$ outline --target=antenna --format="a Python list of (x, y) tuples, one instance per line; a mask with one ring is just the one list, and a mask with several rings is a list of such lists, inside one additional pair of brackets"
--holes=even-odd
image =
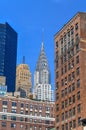
[(23, 64), (25, 64), (25, 56), (23, 56)]
[(44, 28), (42, 28), (42, 41), (44, 44)]

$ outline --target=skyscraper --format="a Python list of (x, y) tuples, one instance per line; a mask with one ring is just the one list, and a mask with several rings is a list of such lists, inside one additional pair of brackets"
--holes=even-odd
[(85, 119), (86, 117), (86, 13), (80, 12), (79, 12), (68, 22), (62, 28), (55, 36), (55, 70), (56, 98), (56, 122), (56, 130), (82, 130), (82, 128), (81, 119)]
[(5, 76), (6, 78), (7, 91), (10, 92), (14, 92), (15, 90), (15, 80), (16, 76), (15, 78), (16, 74), (16, 63), (17, 47), (17, 34), (11, 26), (7, 23), (3, 24), (0, 24), (0, 76)]
[(34, 91), (37, 97), (37, 99), (42, 100), (52, 101), (52, 93), (50, 81), (50, 72), (48, 63), (44, 49), (44, 45), (42, 42), (41, 52), (40, 53), (36, 67), (36, 69), (34, 75)]
[(29, 68), (28, 65), (23, 63), (23, 64), (18, 65), (16, 69), (16, 91), (20, 91), (20, 95), (21, 97), (25, 97), (29, 95), (31, 91), (32, 82), (31, 81), (31, 73)]

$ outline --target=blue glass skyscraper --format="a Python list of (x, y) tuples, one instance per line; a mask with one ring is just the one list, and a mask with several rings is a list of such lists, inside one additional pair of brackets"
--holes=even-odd
[(3, 24), (0, 24), (0, 76), (5, 76), (6, 78), (7, 91), (10, 92), (14, 92), (15, 90), (15, 81), (16, 77), (15, 79), (16, 75), (16, 65), (17, 49), (17, 34), (13, 28), (7, 23)]

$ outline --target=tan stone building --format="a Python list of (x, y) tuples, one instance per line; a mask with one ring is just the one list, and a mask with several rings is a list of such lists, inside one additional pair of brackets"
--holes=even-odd
[(50, 128), (53, 128), (55, 124), (55, 103), (53, 102), (45, 102), (32, 100), (24, 98), (19, 98), (11, 96), (7, 96), (0, 98), (0, 130), (50, 130)]
[(29, 95), (31, 90), (32, 83), (31, 78), (31, 73), (29, 68), (27, 64), (21, 64), (17, 66), (16, 71), (16, 91), (20, 91), (21, 93), (20, 92), (21, 97), (24, 97)]
[(79, 12), (66, 24), (65, 24), (59, 32), (57, 32), (54, 38), (55, 40), (55, 77), (56, 95), (56, 122), (55, 127), (56, 125), (56, 130), (82, 130), (81, 119), (86, 118), (86, 13), (83, 13)]

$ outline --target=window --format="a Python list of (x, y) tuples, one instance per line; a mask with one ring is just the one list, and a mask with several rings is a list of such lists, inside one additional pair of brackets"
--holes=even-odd
[(67, 88), (65, 88), (65, 97), (67, 94)]
[(60, 99), (59, 98), (59, 93), (56, 93), (56, 100)]
[(2, 112), (3, 110), (3, 112), (7, 112), (7, 108), (3, 108)]
[(66, 130), (68, 130), (68, 123), (66, 123)]
[(78, 126), (82, 125), (81, 124), (81, 117), (79, 117), (78, 120)]
[(72, 128), (72, 121), (70, 121), (69, 124), (69, 129), (71, 130)]
[(81, 87), (80, 86), (80, 79), (78, 79), (77, 82), (77, 88)]
[(11, 123), (11, 128), (16, 128), (16, 124), (15, 123)]
[(57, 82), (56, 85), (56, 90), (58, 90), (59, 86), (59, 82)]
[(71, 40), (71, 44), (73, 47), (74, 43), (74, 39)]
[(64, 86), (64, 79), (61, 80), (61, 85)]
[(64, 125), (62, 125), (62, 130), (64, 130)]
[(72, 102), (75, 103), (75, 95), (73, 95), (72, 98)]
[(65, 119), (69, 118), (68, 117), (68, 111), (66, 111), (65, 114)]
[(11, 112), (12, 113), (16, 113), (16, 109), (12, 109)]
[(56, 72), (56, 78), (60, 77), (59, 76), (59, 72)]
[(7, 105), (9, 103), (6, 101), (2, 101), (2, 105)]
[(22, 117), (20, 117), (20, 121), (24, 121), (24, 118)]
[(22, 102), (21, 105), (22, 109), (24, 106), (24, 104)]
[(67, 71), (67, 65), (65, 65), (64, 70), (65, 74)]
[(72, 117), (72, 109), (70, 109), (69, 112), (69, 117)]
[(64, 100), (62, 103), (62, 110), (64, 107)]
[(64, 91), (63, 89), (61, 92), (61, 96), (64, 97), (65, 96)]
[(76, 75), (78, 76), (80, 73), (80, 68), (79, 66), (76, 70)]
[(28, 104), (26, 104), (26, 108), (28, 108)]
[(72, 111), (74, 117), (76, 112), (75, 111), (75, 106), (72, 110)]
[(75, 34), (74, 33), (74, 28), (72, 28), (71, 31), (71, 35)]
[(78, 92), (77, 95), (77, 100), (80, 100), (80, 92)]
[(62, 122), (64, 119), (64, 113), (62, 113)]
[(80, 113), (81, 111), (81, 104), (78, 104), (77, 108), (77, 112)]
[(59, 121), (59, 116), (57, 114), (56, 119), (57, 124)]
[(72, 103), (72, 99), (73, 98), (69, 97), (69, 102), (70, 106)]
[(68, 76), (68, 80), (70, 83), (71, 79), (71, 74), (69, 74)]
[(2, 119), (4, 120), (7, 119), (7, 115), (2, 115)]
[(56, 48), (58, 48), (58, 41), (56, 41)]
[(59, 104), (56, 104), (56, 111), (59, 111)]
[(15, 120), (16, 122), (16, 116), (11, 116), (11, 120)]
[(69, 106), (68, 105), (68, 100), (66, 98), (65, 103), (65, 107)]
[(72, 72), (72, 81), (75, 77), (75, 74), (76, 73)]
[(75, 83), (73, 83), (71, 87), (71, 90), (74, 91), (75, 89)]
[(72, 69), (71, 68), (71, 66), (69, 62), (68, 64), (68, 70)]
[(78, 30), (78, 23), (76, 23), (75, 26), (75, 30)]
[(69, 93), (71, 93), (71, 84), (68, 89), (69, 89)]
[(12, 102), (12, 106), (17, 106), (17, 103), (16, 102)]
[(79, 50), (79, 42), (76, 46), (76, 52), (80, 51)]
[(6, 127), (6, 122), (3, 122), (1, 123), (2, 127)]
[(76, 59), (76, 64), (80, 63), (79, 62), (79, 56), (77, 56)]
[(76, 128), (76, 120), (73, 120), (73, 128)]

